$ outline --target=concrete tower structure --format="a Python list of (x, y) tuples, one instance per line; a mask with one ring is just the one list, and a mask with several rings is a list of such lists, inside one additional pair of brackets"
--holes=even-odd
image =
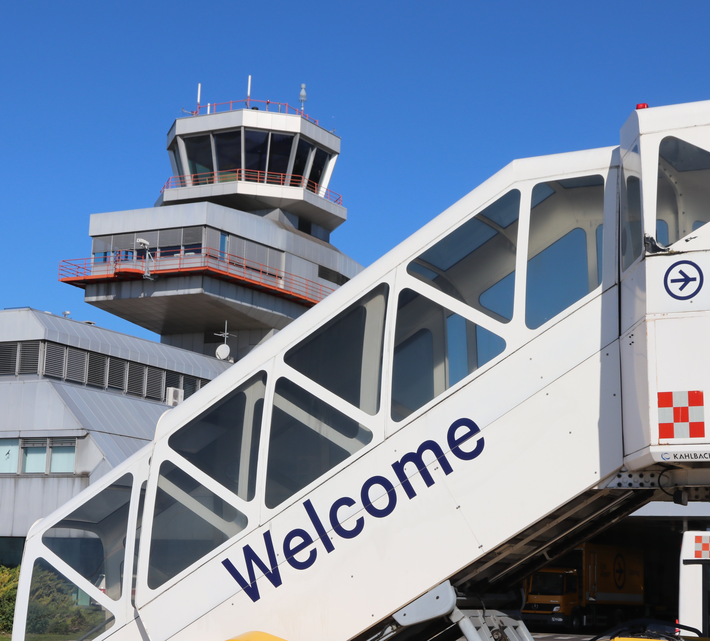
[(340, 195), (328, 189), (340, 148), (340, 139), (302, 111), (283, 103), (263, 102), (250, 99), (197, 107), (188, 117), (175, 120), (167, 135), (167, 148), (174, 175), (167, 180), (154, 207), (91, 215), (92, 256), (87, 259), (61, 261), (60, 280), (85, 289), (85, 301), (159, 334), (163, 343), (213, 356), (227, 324), (232, 358), (239, 359), (276, 330), (278, 331), (363, 269), (329, 243), (330, 235), (348, 217)]

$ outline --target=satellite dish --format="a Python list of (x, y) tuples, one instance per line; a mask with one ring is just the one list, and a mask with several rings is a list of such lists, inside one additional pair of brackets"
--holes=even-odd
[(218, 346), (215, 353), (216, 357), (220, 360), (226, 360), (229, 356), (231, 351), (229, 345), (223, 343)]

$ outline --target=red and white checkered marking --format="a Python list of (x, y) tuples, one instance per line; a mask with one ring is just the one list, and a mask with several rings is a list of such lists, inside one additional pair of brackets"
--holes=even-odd
[(702, 391), (683, 391), (681, 392), (658, 392), (658, 399), (659, 439), (692, 438), (705, 438), (704, 407), (704, 395)]
[(699, 559), (710, 559), (710, 536), (695, 536), (695, 554), (694, 558)]

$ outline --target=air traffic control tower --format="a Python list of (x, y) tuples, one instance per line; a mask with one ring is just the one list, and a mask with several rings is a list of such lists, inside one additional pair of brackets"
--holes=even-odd
[(301, 110), (284, 103), (248, 99), (200, 106), (187, 117), (177, 119), (168, 132), (167, 145), (173, 176), (167, 180), (154, 207), (91, 215), (92, 254), (90, 258), (61, 261), (59, 280), (84, 289), (86, 302), (159, 334), (161, 342), (212, 356), (223, 338), (215, 335), (224, 331), (226, 321), (232, 358), (240, 359), (275, 330), (279, 330), (362, 270), (361, 266), (330, 244), (330, 233), (347, 219), (341, 196), (328, 188), (340, 148), (340, 139)]

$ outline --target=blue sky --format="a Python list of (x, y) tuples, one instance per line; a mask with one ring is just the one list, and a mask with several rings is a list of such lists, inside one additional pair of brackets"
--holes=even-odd
[(59, 260), (90, 256), (89, 214), (152, 206), (171, 171), (164, 143), (173, 120), (195, 106), (197, 83), (202, 83), (202, 103), (244, 99), (248, 75), (252, 74), (252, 97), (297, 104), (301, 82), (308, 86), (307, 112), (342, 137), (342, 150), (330, 187), (343, 195), (350, 219), (330, 238), (337, 247), (367, 266), (514, 158), (618, 144), (618, 130), (639, 101), (655, 106), (710, 98), (708, 83), (710, 3), (697, 1), (531, 2), (282, 2), (71, 1), (6, 3), (0, 28), (0, 92), (0, 215), (4, 234), (0, 307), (30, 306), (58, 314), (70, 309), (73, 318), (146, 337), (154, 335), (83, 303), (83, 291), (56, 281)]

